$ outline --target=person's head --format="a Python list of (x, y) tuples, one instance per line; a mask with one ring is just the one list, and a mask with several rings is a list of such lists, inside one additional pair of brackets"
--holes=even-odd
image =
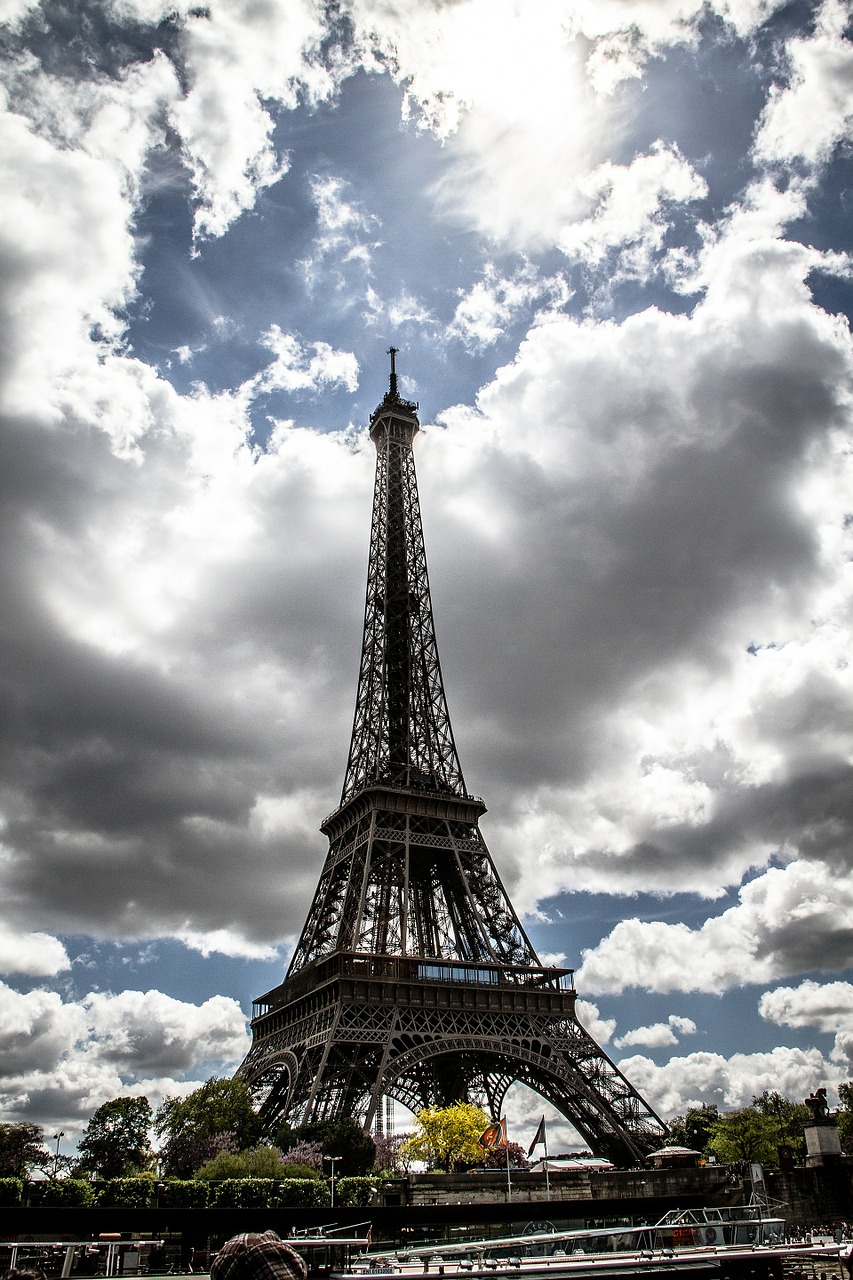
[(44, 1271), (39, 1266), (27, 1266), (29, 1267), (12, 1268), (0, 1275), (0, 1280), (46, 1280)]
[(305, 1280), (307, 1269), (305, 1261), (272, 1230), (261, 1233), (243, 1233), (228, 1240), (212, 1261), (210, 1269), (211, 1280)]

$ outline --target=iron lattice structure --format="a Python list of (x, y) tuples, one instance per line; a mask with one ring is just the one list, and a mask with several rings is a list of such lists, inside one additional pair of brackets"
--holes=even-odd
[(238, 1073), (256, 1090), (267, 1126), (353, 1116), (366, 1127), (382, 1122), (382, 1097), (392, 1097), (412, 1109), (469, 1099), (499, 1116), (507, 1090), (516, 1080), (531, 1086), (571, 1121), (594, 1150), (631, 1164), (662, 1141), (667, 1129), (576, 1018), (572, 970), (542, 966), (516, 915), (478, 827), (486, 805), (466, 790), (448, 713), (436, 642), (412, 445), (419, 427), (416, 405), (399, 396), (392, 348), (390, 388), (370, 419), (377, 455), (364, 630), (353, 732), (340, 806), (321, 826), (331, 844), (312, 905), (283, 984), (254, 1002), (253, 1045)]

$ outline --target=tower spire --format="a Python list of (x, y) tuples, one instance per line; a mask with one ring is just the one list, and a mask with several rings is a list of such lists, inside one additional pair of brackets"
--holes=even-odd
[(390, 385), (390, 395), (396, 398), (398, 394), (397, 377), (395, 363), (395, 359), (398, 349), (391, 345), (387, 352), (391, 358)]
[(465, 787), (448, 711), (436, 641), (412, 442), (419, 429), (416, 404), (398, 396), (395, 357), (398, 349), (391, 347), (390, 389), (371, 416), (370, 432), (377, 454), (362, 650), (351, 744), (340, 803), (344, 804), (370, 782), (465, 795)]

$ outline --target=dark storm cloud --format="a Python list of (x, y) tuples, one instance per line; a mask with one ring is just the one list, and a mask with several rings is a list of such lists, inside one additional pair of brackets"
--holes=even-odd
[[(20, 430), (6, 422), (8, 465), (3, 478), (5, 615), (2, 705), (2, 787), (10, 861), (5, 872), (6, 891), (23, 924), (31, 913), (58, 928), (131, 936), (228, 928), (257, 942), (271, 943), (297, 930), (305, 903), (293, 897), (293, 885), (315, 874), (321, 850), (313, 829), (333, 802), (343, 764), (351, 693), (339, 694), (338, 672), (345, 658), (356, 672), (359, 603), (353, 602), (352, 634), (342, 653), (336, 573), (354, 570), (350, 549), (343, 546), (327, 565), (311, 551), (312, 494), (298, 482), (299, 467), (284, 468), (250, 563), (224, 570), (196, 601), (183, 602), (167, 665), (153, 651), (115, 654), (72, 633), (88, 612), (110, 612), (109, 578), (95, 585), (104, 539), (125, 536), (127, 524), (145, 526), (151, 555), (142, 575), (159, 568), (166, 581), (181, 568), (157, 543), (168, 534), (157, 505), (179, 500), (174, 487), (162, 488), (162, 459), (154, 442), (143, 466), (116, 458), (90, 432)], [(284, 830), (276, 835), (251, 823), (258, 797), (303, 796)], [(330, 694), (336, 702), (328, 721), (336, 754), (310, 717)], [(81, 585), (80, 598), (71, 591), (70, 620), (55, 605), (64, 574)]]

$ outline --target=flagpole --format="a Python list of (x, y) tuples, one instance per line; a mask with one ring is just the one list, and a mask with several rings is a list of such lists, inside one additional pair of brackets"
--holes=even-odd
[(512, 1196), (511, 1191), (510, 1164), (509, 1147), (507, 1135), (506, 1123), (505, 1118), (502, 1120), (503, 1134), (507, 1176), (507, 1203), (511, 1203)]
[(547, 1132), (547, 1128), (544, 1123), (544, 1116), (543, 1118), (543, 1139), (545, 1150), (545, 1159), (544, 1164), (545, 1168), (546, 1188), (546, 1199), (550, 1202), (550, 1187), (549, 1174), (548, 1155)]

